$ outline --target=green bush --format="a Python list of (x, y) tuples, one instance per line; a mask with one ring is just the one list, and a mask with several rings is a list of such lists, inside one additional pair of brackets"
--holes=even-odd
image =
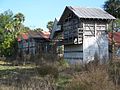
[(120, 85), (120, 62), (111, 62), (109, 65), (108, 71), (109, 75), (109, 76), (113, 81), (116, 85)]
[(44, 65), (40, 67), (38, 67), (36, 68), (37, 72), (42, 76), (49, 75), (51, 75), (55, 78), (57, 78), (59, 74), (58, 69), (58, 68), (53, 65), (54, 66), (50, 65)]

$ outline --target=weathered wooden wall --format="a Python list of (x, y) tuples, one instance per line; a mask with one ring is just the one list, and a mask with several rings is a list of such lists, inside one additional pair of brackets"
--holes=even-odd
[[(61, 25), (61, 28), (63, 32), (64, 36), (64, 42), (63, 40), (64, 46), (64, 58), (68, 60), (69, 61), (79, 61), (85, 63), (95, 59), (96, 55), (98, 59), (101, 59), (101, 62), (105, 62), (108, 58), (108, 36), (107, 32), (108, 28), (108, 23), (109, 23), (113, 20), (115, 20), (115, 18), (106, 12), (100, 9), (92, 8), (85, 8), (77, 7), (67, 6), (64, 11), (59, 21), (59, 25)], [(79, 50), (83, 49), (82, 50), (82, 51)]]
[(88, 62), (92, 60), (94, 60), (95, 56), (96, 57), (101, 60), (102, 64), (103, 63), (108, 59), (108, 34), (106, 32), (108, 28), (108, 27), (107, 23), (103, 21), (104, 22), (96, 21), (92, 22), (94, 21), (86, 21), (88, 22), (84, 22), (83, 25), (84, 29), (83, 38), (83, 58), (84, 62)]
[(73, 14), (69, 14), (69, 15), (65, 20), (63, 26), (64, 39), (63, 44), (64, 42), (64, 59), (68, 60), (69, 62), (74, 63), (82, 62), (83, 58), (83, 47), (82, 43), (83, 33), (81, 28), (82, 28), (78, 18), (74, 15)]
[(27, 53), (31, 54), (33, 53), (34, 55), (35, 53), (35, 43), (34, 39), (31, 39), (25, 40), (24, 39), (19, 42), (18, 43), (18, 47), (19, 51), (18, 49), (19, 53), (25, 54), (26, 53), (29, 54)]
[[(70, 61), (71, 62), (76, 62), (76, 60), (84, 63), (88, 62), (92, 60), (96, 57), (95, 54), (96, 56), (97, 54), (97, 58), (101, 60), (101, 62), (106, 61), (108, 58), (108, 36), (106, 32), (108, 28), (108, 25), (106, 21), (92, 20), (80, 20), (79, 24), (76, 25), (78, 25), (76, 28), (73, 28), (75, 30), (73, 30), (69, 28), (69, 24), (64, 30), (65, 30), (64, 33), (65, 42), (64, 45), (64, 57), (65, 59)], [(72, 26), (73, 27), (77, 24), (75, 24), (71, 24)], [(71, 41), (70, 37), (73, 37)], [(66, 32), (68, 32), (67, 36), (66, 33)], [(73, 33), (73, 31), (75, 32), (77, 33)], [(68, 29), (66, 29), (67, 27), (68, 28)], [(67, 23), (69, 23), (68, 21)]]
[(83, 58), (83, 46), (81, 45), (64, 45), (64, 59), (67, 60), (72, 63), (81, 62), (82, 62)]

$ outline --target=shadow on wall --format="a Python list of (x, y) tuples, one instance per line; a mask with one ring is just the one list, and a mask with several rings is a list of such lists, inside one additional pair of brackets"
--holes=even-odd
[[(106, 63), (108, 61), (109, 57), (108, 54), (109, 56), (108, 48), (109, 50), (108, 45), (108, 36), (104, 34), (106, 34), (107, 33), (94, 37), (91, 37), (93, 40), (94, 38), (94, 42), (88, 45), (88, 46), (82, 49), (84, 49), (83, 52), (84, 50), (83, 55), (84, 55), (83, 58), (84, 62), (83, 60), (84, 63), (89, 63), (91, 61), (95, 60), (99, 60), (101, 64), (102, 63)], [(91, 38), (90, 37), (86, 37), (89, 38)], [(88, 43), (91, 41), (87, 42)]]

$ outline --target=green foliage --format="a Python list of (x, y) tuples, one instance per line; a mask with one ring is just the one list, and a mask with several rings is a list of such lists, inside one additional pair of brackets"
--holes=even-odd
[[(112, 32), (112, 27), (115, 27), (114, 28), (114, 32), (116, 32), (120, 31), (120, 19), (116, 19), (116, 21), (115, 19), (113, 23), (115, 24), (112, 24), (112, 22), (110, 23), (108, 28), (108, 32)], [(114, 26), (112, 26), (112, 25), (113, 25)]]
[(43, 29), (41, 28), (37, 28), (33, 30), (37, 31), (43, 31)]
[(73, 76), (67, 75), (59, 75), (59, 77), (56, 81), (57, 90), (64, 90), (64, 87), (71, 81), (72, 77)]
[(62, 58), (59, 62), (59, 64), (62, 68), (66, 68), (70, 67), (67, 61), (63, 59)]
[(103, 8), (104, 6), (104, 10), (113, 15), (114, 17), (119, 18), (120, 18), (120, 0), (107, 0), (104, 5)]
[(120, 63), (119, 61), (117, 62), (110, 62), (108, 70), (109, 76), (113, 81), (115, 84), (115, 85), (119, 85), (118, 84), (120, 85)]
[(47, 27), (51, 33), (53, 26), (53, 21), (49, 21), (47, 24)]
[(49, 65), (45, 65), (39, 68), (37, 68), (38, 73), (42, 76), (49, 75), (51, 75), (55, 78), (57, 78), (59, 74), (58, 69), (56, 66)]
[(11, 21), (13, 17), (13, 15), (12, 11), (8, 10), (0, 14), (0, 28), (3, 29), (5, 28), (5, 25)]
[(23, 14), (21, 13), (19, 13), (15, 15), (13, 15), (12, 11), (8, 10), (9, 11), (6, 11), (0, 14), (0, 54), (2, 55), (9, 56), (14, 54), (12, 53), (15, 53), (14, 49), (15, 51), (16, 38), (19, 33), (24, 30), (24, 28), (22, 24), (24, 22), (25, 18)]
[(115, 22), (115, 31), (120, 31), (120, 19), (116, 19)]

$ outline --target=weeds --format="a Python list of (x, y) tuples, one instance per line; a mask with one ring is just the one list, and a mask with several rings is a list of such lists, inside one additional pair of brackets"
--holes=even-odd
[[(35, 56), (31, 58), (30, 57), (30, 61), (26, 60), (25, 65), (21, 64), (22, 62), (18, 63), (17, 67), (13, 64), (9, 62), (6, 62), (0, 61), (1, 62), (0, 67), (0, 90), (119, 90), (120, 88), (120, 63), (118, 62), (114, 62), (107, 64), (99, 64), (99, 62), (94, 62), (84, 65), (77, 64), (71, 65), (61, 58), (59, 60), (57, 57), (55, 62), (55, 58), (49, 55), (40, 56), (38, 54), (35, 58)], [(53, 62), (52, 60), (53, 58)]]

